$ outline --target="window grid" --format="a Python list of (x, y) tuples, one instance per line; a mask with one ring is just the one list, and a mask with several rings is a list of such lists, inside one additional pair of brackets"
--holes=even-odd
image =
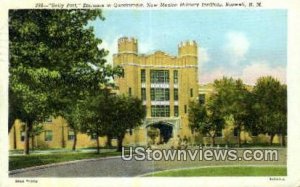
[(151, 108), (151, 116), (154, 117), (169, 117), (170, 115), (170, 106), (166, 105), (152, 105)]
[(170, 93), (169, 88), (151, 88), (151, 100), (154, 101), (169, 101), (170, 97)]
[(150, 71), (151, 83), (165, 83), (169, 84), (169, 71), (167, 70), (152, 70)]

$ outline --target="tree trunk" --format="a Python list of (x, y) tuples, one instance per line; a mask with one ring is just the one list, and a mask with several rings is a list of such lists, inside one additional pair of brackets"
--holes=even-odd
[(77, 140), (77, 132), (74, 131), (74, 138), (73, 142), (72, 151), (75, 151), (76, 150)]
[(32, 148), (31, 148), (33, 152), (34, 148), (34, 136), (32, 136), (31, 142), (32, 140), (31, 144), (32, 142)]
[(273, 140), (274, 136), (272, 133), (270, 136), (270, 140), (269, 144), (272, 145), (273, 144)]
[(25, 155), (29, 155), (29, 149), (30, 133), (32, 129), (32, 121), (28, 120), (25, 126), (25, 138), (24, 153)]
[(112, 139), (112, 136), (111, 135), (107, 135), (107, 147), (110, 148), (112, 147), (112, 141), (111, 143)]
[(215, 136), (211, 136), (212, 146), (213, 148), (215, 145)]
[(97, 154), (100, 154), (100, 148), (99, 137), (98, 134), (96, 138), (98, 139), (96, 139), (97, 145)]
[(241, 147), (241, 142), (240, 133), (240, 129), (238, 129), (237, 133), (238, 147)]
[(120, 152), (122, 151), (122, 147), (123, 139), (125, 135), (126, 134), (121, 134), (123, 135), (118, 136), (118, 144), (117, 151)]

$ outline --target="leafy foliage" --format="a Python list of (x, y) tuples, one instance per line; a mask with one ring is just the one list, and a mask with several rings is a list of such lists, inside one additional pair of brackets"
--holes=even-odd
[[(98, 90), (100, 85), (107, 84), (115, 72), (121, 72), (119, 67), (114, 68), (105, 64), (106, 60), (103, 57), (109, 52), (100, 48), (101, 40), (95, 37), (92, 27), (87, 26), (89, 22), (98, 18), (103, 20), (101, 10), (11, 10), (9, 13), (9, 41), (10, 59), (9, 97), (10, 101), (9, 112), (9, 128), (14, 122), (16, 118), (26, 122), (28, 127), (26, 130), (27, 137), (32, 128), (33, 121), (42, 121), (52, 114), (67, 116), (63, 111), (71, 112), (70, 108), (77, 105), (78, 101), (84, 99), (86, 95), (93, 95)], [(26, 138), (26, 148), (28, 144), (28, 138)], [(28, 150), (24, 150), (27, 155)], [(75, 104), (70, 106), (71, 102)]]
[[(256, 84), (253, 90), (253, 93), (255, 100), (253, 104), (253, 111), (256, 111), (255, 115), (257, 116), (256, 120), (256, 124), (255, 128), (261, 133), (268, 133), (270, 136), (270, 144), (272, 144), (272, 141), (275, 134), (279, 134), (283, 136), (287, 134), (287, 89), (286, 85), (281, 85), (279, 81), (269, 76), (267, 77), (262, 77), (258, 79)], [(282, 140), (284, 144), (284, 137)]]

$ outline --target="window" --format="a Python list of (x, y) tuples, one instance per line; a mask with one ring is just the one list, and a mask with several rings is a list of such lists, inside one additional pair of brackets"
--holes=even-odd
[(50, 130), (46, 130), (45, 133), (45, 141), (52, 141), (53, 136), (53, 132)]
[(205, 94), (199, 94), (199, 102), (201, 105), (205, 104)]
[(174, 101), (178, 101), (178, 89), (176, 87), (174, 90)]
[(190, 97), (193, 97), (193, 89), (191, 87), (190, 92)]
[(217, 128), (216, 133), (215, 131), (216, 135), (214, 136), (218, 137), (222, 137), (223, 133), (222, 135), (222, 128)]
[(20, 138), (22, 142), (25, 141), (25, 131), (21, 131), (20, 134)]
[(151, 116), (154, 117), (169, 117), (170, 115), (170, 109), (169, 105), (152, 105), (151, 108)]
[(141, 72), (141, 83), (145, 83), (146, 82), (146, 78), (145, 69), (142, 69)]
[(173, 76), (174, 79), (174, 84), (177, 84), (178, 82), (178, 70), (174, 70), (174, 75), (173, 73), (174, 77)]
[(177, 117), (179, 116), (179, 109), (177, 105), (175, 105), (174, 108), (174, 116)]
[(132, 91), (130, 86), (128, 90), (129, 97), (130, 96), (132, 95)]
[(234, 128), (233, 134), (235, 135), (233, 136), (238, 136), (238, 128)]
[(184, 112), (187, 113), (187, 105), (184, 105)]
[(169, 83), (169, 71), (167, 70), (151, 70), (150, 73), (151, 83)]
[(73, 130), (69, 130), (68, 133), (68, 140), (74, 140), (75, 138), (75, 134)]
[(169, 88), (151, 88), (151, 100), (154, 101), (169, 101), (170, 94), (169, 92)]
[(91, 139), (94, 140), (98, 139), (97, 138), (97, 134), (96, 133), (92, 133), (91, 135)]
[(146, 99), (146, 88), (141, 88), (141, 97), (144, 102)]
[(254, 128), (253, 128), (251, 132), (251, 135), (254, 136), (258, 136), (258, 130)]

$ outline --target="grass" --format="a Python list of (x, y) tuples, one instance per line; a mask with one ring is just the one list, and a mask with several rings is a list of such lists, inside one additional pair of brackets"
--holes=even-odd
[(112, 156), (116, 156), (121, 155), (121, 152), (119, 152), (113, 151), (115, 152), (104, 152), (99, 154), (93, 153), (83, 153), (85, 152), (80, 153), (76, 152), (62, 153), (42, 154), (38, 154), (15, 156), (9, 156), (9, 170), (13, 170), (18, 169), (29, 167), (42, 165), (56, 163), (68, 161), (79, 160), (83, 159), (96, 158)]
[(201, 168), (191, 169), (173, 170), (158, 172), (147, 175), (148, 176), (155, 176), (174, 177), (182, 177), (203, 176), (287, 176), (287, 168), (285, 167), (271, 166), (267, 167), (245, 166), (232, 166), (228, 167), (215, 167)]

